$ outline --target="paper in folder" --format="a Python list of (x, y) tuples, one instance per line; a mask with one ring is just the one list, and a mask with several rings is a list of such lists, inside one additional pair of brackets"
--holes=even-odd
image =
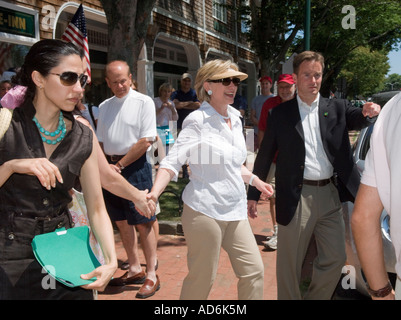
[(75, 287), (91, 283), (97, 279), (85, 280), (80, 278), (81, 274), (86, 274), (92, 271), (101, 265), (90, 248), (89, 239), (89, 229), (86, 225), (65, 230), (65, 228), (59, 229), (53, 232), (35, 236), (32, 242), (33, 251), (37, 260), (48, 273), (60, 282), (70, 287)]

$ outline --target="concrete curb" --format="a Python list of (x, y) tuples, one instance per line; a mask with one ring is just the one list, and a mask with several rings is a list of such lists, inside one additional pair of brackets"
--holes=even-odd
[(158, 220), (159, 226), (159, 234), (175, 235), (179, 235), (180, 236), (184, 235), (182, 226), (181, 222), (176, 221)]

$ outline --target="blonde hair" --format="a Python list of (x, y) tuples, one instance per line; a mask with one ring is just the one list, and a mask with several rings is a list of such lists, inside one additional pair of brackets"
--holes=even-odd
[(162, 91), (166, 91), (171, 90), (173, 89), (172, 85), (169, 83), (164, 83), (159, 87), (158, 92), (159, 96), (161, 95)]
[(196, 76), (194, 88), (196, 92), (197, 96), (200, 101), (205, 101), (210, 102), (210, 97), (207, 93), (203, 86), (205, 81), (206, 82), (212, 77), (217, 74), (223, 73), (229, 69), (232, 69), (236, 71), (239, 71), (238, 65), (230, 60), (225, 60), (217, 59), (209, 61), (202, 66), (198, 71)]

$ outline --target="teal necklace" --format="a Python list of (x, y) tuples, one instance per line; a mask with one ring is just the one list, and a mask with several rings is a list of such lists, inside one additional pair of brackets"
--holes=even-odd
[[(62, 141), (65, 136), (66, 132), (66, 127), (63, 115), (63, 114), (60, 110), (59, 123), (57, 128), (54, 132), (50, 132), (44, 129), (38, 121), (35, 115), (33, 119), (32, 119), (36, 125), (39, 130), (43, 142), (44, 142), (50, 145), (54, 145)], [(55, 138), (56, 139), (51, 139), (51, 138)]]

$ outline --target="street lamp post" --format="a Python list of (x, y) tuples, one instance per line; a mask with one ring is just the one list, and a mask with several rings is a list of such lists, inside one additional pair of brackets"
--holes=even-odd
[(311, 0), (306, 0), (305, 17), (305, 21), (304, 38), (304, 42), (305, 50), (310, 50), (310, 38), (311, 12)]

